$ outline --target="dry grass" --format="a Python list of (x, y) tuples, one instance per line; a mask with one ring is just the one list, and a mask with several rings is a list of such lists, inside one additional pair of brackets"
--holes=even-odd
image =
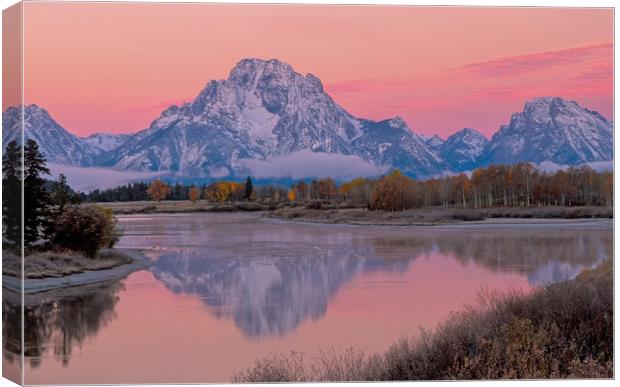
[(454, 314), (432, 332), (423, 331), (416, 339), (403, 339), (383, 353), (371, 354), (353, 348), (323, 352), (310, 362), (306, 362), (303, 354), (280, 355), (257, 361), (253, 367), (235, 374), (232, 380), (236, 382), (372, 381), (407, 380), (532, 379), (563, 378), (613, 378), (613, 263), (608, 259), (596, 269), (583, 272), (576, 279), (542, 288), (528, 295), (515, 292), (505, 294), (483, 295), (476, 306)]
[[(61, 277), (73, 274), (81, 273), (88, 271), (103, 270), (132, 262), (132, 258), (112, 249), (106, 249), (99, 252), (96, 257), (91, 258), (75, 252), (69, 251), (56, 252), (52, 251), (36, 252), (26, 256), (24, 260), (24, 270), (26, 278), (35, 279)], [(2, 255), (3, 275), (15, 277), (21, 276), (21, 260), (20, 256), (9, 251), (4, 250)]]
[(594, 218), (613, 218), (613, 209), (605, 207), (558, 207), (524, 208), (467, 209), (433, 207), (393, 212), (387, 211), (371, 211), (361, 208), (342, 208), (335, 209), (328, 207), (317, 208), (285, 207), (269, 213), (269, 217), (287, 220), (304, 221), (318, 223), (363, 225), (431, 225), (464, 221), (478, 221), (490, 218), (552, 218), (559, 219)]
[(484, 219), (482, 212), (478, 210), (446, 209), (438, 209), (434, 208), (409, 210), (396, 212), (384, 211), (372, 211), (362, 208), (320, 209), (298, 208), (283, 208), (270, 213), (269, 217), (281, 219), (319, 223), (365, 225), (393, 225), (397, 226), (414, 225), (429, 225), (445, 223), (452, 223), (456, 221), (471, 221)]
[(184, 201), (160, 201), (162, 202), (150, 201), (120, 202), (112, 202), (96, 203), (100, 206), (111, 209), (114, 214), (130, 214), (153, 213), (182, 213), (205, 212), (229, 212), (246, 211), (250, 212), (255, 211), (267, 211), (276, 209), (276, 206), (250, 202), (244, 202), (214, 205), (203, 200), (193, 203), (190, 201), (186, 200)]
[(163, 201), (109, 202), (97, 204), (110, 209), (116, 214), (165, 213), (220, 212), (270, 211), (269, 216), (274, 218), (323, 223), (340, 223), (364, 225), (423, 225), (482, 220), (486, 218), (613, 218), (613, 209), (609, 207), (549, 207), (473, 209), (430, 207), (396, 212), (384, 211), (369, 211), (365, 208), (345, 202), (333, 203), (314, 201), (304, 205), (297, 203), (263, 204), (255, 202), (245, 202), (222, 204), (217, 205), (201, 200), (195, 203), (188, 201)]

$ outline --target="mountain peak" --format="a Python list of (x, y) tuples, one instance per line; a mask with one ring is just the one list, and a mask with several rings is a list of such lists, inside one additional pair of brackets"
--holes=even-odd
[(395, 128), (407, 128), (408, 130), (408, 127), (406, 123), (402, 117), (398, 116), (395, 117), (389, 120), (389, 123), (390, 127)]
[(445, 142), (441, 145), (440, 154), (442, 158), (450, 167), (454, 171), (462, 171), (476, 168), (476, 163), (478, 159), (483, 153), (489, 141), (483, 134), (472, 128), (464, 128), (448, 137)]
[(522, 114), (530, 116), (534, 119), (538, 118), (548, 122), (551, 118), (561, 114), (567, 114), (571, 115), (580, 114), (583, 112), (590, 112), (590, 111), (582, 107), (575, 101), (566, 99), (559, 97), (545, 96), (547, 97), (541, 97), (535, 98), (526, 102)]
[(296, 73), (290, 65), (277, 59), (271, 59), (267, 60), (254, 58), (240, 60), (231, 71), (229, 75), (228, 80), (233, 82), (241, 86), (255, 85), (264, 73), (271, 77), (275, 77), (281, 80), (289, 80), (297, 75), (297, 76), (301, 76), (301, 74)]
[(510, 123), (501, 127), (499, 131), (494, 134), (486, 158), (487, 162), (508, 163), (527, 161), (539, 163), (545, 161), (550, 161), (560, 164), (577, 164), (596, 161), (607, 161), (613, 159), (613, 141), (612, 124), (599, 114), (582, 107), (577, 102), (557, 97), (539, 97), (526, 102), (523, 111), (512, 115)]
[(481, 137), (485, 139), (488, 139), (483, 134), (475, 129), (466, 127), (458, 131), (448, 138), (473, 138), (471, 137), (477, 138)]
[(76, 136), (68, 132), (57, 123), (46, 110), (35, 104), (31, 105), (10, 107), (3, 112), (2, 127), (2, 135), (3, 147), (11, 141), (21, 139), (22, 131), (25, 139), (34, 139), (38, 144), (40, 149), (47, 161), (57, 163), (73, 165), (91, 165), (93, 161), (93, 153), (91, 148)]
[(23, 110), (24, 114), (28, 115), (40, 113), (49, 116), (49, 113), (44, 109), (35, 104), (31, 104), (27, 105), (10, 106), (2, 113), (11, 116), (18, 114)]

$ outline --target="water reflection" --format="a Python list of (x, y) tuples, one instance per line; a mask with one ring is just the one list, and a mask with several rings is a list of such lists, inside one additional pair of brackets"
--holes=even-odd
[(403, 272), (408, 266), (408, 260), (386, 262), (374, 255), (371, 246), (352, 248), (317, 246), (311, 249), (298, 249), (291, 247), (288, 255), (283, 256), (273, 249), (271, 255), (248, 257), (239, 256), (235, 257), (221, 256), (215, 251), (203, 251), (195, 249), (181, 249), (174, 253), (167, 253), (158, 258), (151, 270), (157, 278), (173, 291), (194, 294), (201, 297), (216, 317), (233, 318), (238, 328), (248, 336), (282, 335), (293, 330), (303, 321), (309, 319), (316, 320), (325, 314), (329, 301), (342, 286), (361, 272), (380, 269)]
[(316, 320), (324, 315), (330, 301), (341, 288), (361, 273), (380, 270), (398, 273), (406, 271), (413, 260), (437, 254), (454, 258), (465, 266), (472, 262), (495, 272), (510, 272), (524, 275), (531, 285), (541, 285), (572, 278), (585, 267), (592, 267), (600, 260), (611, 256), (612, 239), (611, 233), (594, 230), (505, 230), (501, 231), (425, 230), (344, 228), (273, 224), (232, 224), (224, 235), (210, 223), (198, 229), (193, 219), (191, 240), (183, 238), (178, 220), (170, 233), (165, 233), (165, 221), (157, 226), (165, 240), (164, 244), (152, 241), (162, 249), (151, 270), (157, 279), (174, 292), (196, 295), (204, 301), (213, 315), (233, 319), (237, 327), (246, 335), (254, 338), (273, 335), (283, 335), (295, 330), (304, 320)]
[(427, 256), (433, 253), (454, 257), (465, 265), (472, 261), (493, 271), (504, 272), (514, 272), (526, 275), (530, 284), (536, 286), (571, 279), (583, 269), (592, 267), (602, 260), (612, 256), (612, 233), (595, 230), (538, 230), (466, 231), (438, 230), (434, 232), (421, 231), (405, 236), (400, 233), (372, 240), (376, 253), (384, 258), (398, 257), (406, 251), (415, 257)]
[[(38, 367), (45, 356), (52, 356), (64, 365), (68, 365), (74, 349), (82, 345), (86, 339), (95, 335), (110, 322), (116, 318), (115, 307), (119, 299), (117, 292), (124, 287), (120, 282), (110, 284), (72, 288), (67, 290), (49, 292), (41, 295), (25, 296), (24, 319), (25, 326), (24, 333), (24, 355), (32, 368)], [(3, 347), (6, 359), (9, 360), (21, 352), (21, 340), (14, 340), (20, 337), (21, 312), (19, 306), (19, 295), (4, 289), (3, 294)]]

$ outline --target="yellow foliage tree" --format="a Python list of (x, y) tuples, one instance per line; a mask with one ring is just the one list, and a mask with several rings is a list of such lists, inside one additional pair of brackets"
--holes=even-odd
[(147, 190), (148, 194), (152, 200), (160, 201), (164, 199), (171, 191), (170, 187), (162, 181), (157, 179), (152, 182)]
[(244, 196), (245, 192), (245, 188), (244, 184), (234, 182), (222, 181), (220, 182), (213, 183), (206, 187), (204, 192), (204, 196), (207, 201), (220, 203), (229, 202), (235, 200), (242, 200)]
[(296, 200), (296, 196), (295, 191), (296, 190), (292, 189), (290, 190), (289, 191), (287, 197), (290, 202), (294, 202)]

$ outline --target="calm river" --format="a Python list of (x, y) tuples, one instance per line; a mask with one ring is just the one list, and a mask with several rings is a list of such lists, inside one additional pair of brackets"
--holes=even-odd
[[(178, 382), (227, 382), (234, 372), (252, 365), (255, 359), (293, 350), (305, 352), (309, 358), (319, 350), (355, 346), (373, 351), (384, 350), (401, 337), (416, 335), (421, 327), (430, 329), (485, 291), (516, 289), (528, 290), (544, 284), (572, 278), (584, 267), (589, 267), (612, 255), (612, 221), (582, 221), (572, 225), (505, 226), (462, 226), (423, 228), (367, 227), (283, 223), (265, 220), (254, 214), (127, 215), (119, 219), (125, 233), (117, 247), (143, 249), (154, 264), (149, 269), (134, 273), (118, 283), (88, 287), (69, 294), (50, 294), (26, 301), (26, 384), (64, 384)], [(8, 351), (19, 350), (18, 344), (5, 342), (4, 367), (13, 367)], [(10, 314), (18, 311), (5, 296), (3, 310), (5, 321), (12, 321)], [(15, 327), (5, 326), (5, 336)]]

